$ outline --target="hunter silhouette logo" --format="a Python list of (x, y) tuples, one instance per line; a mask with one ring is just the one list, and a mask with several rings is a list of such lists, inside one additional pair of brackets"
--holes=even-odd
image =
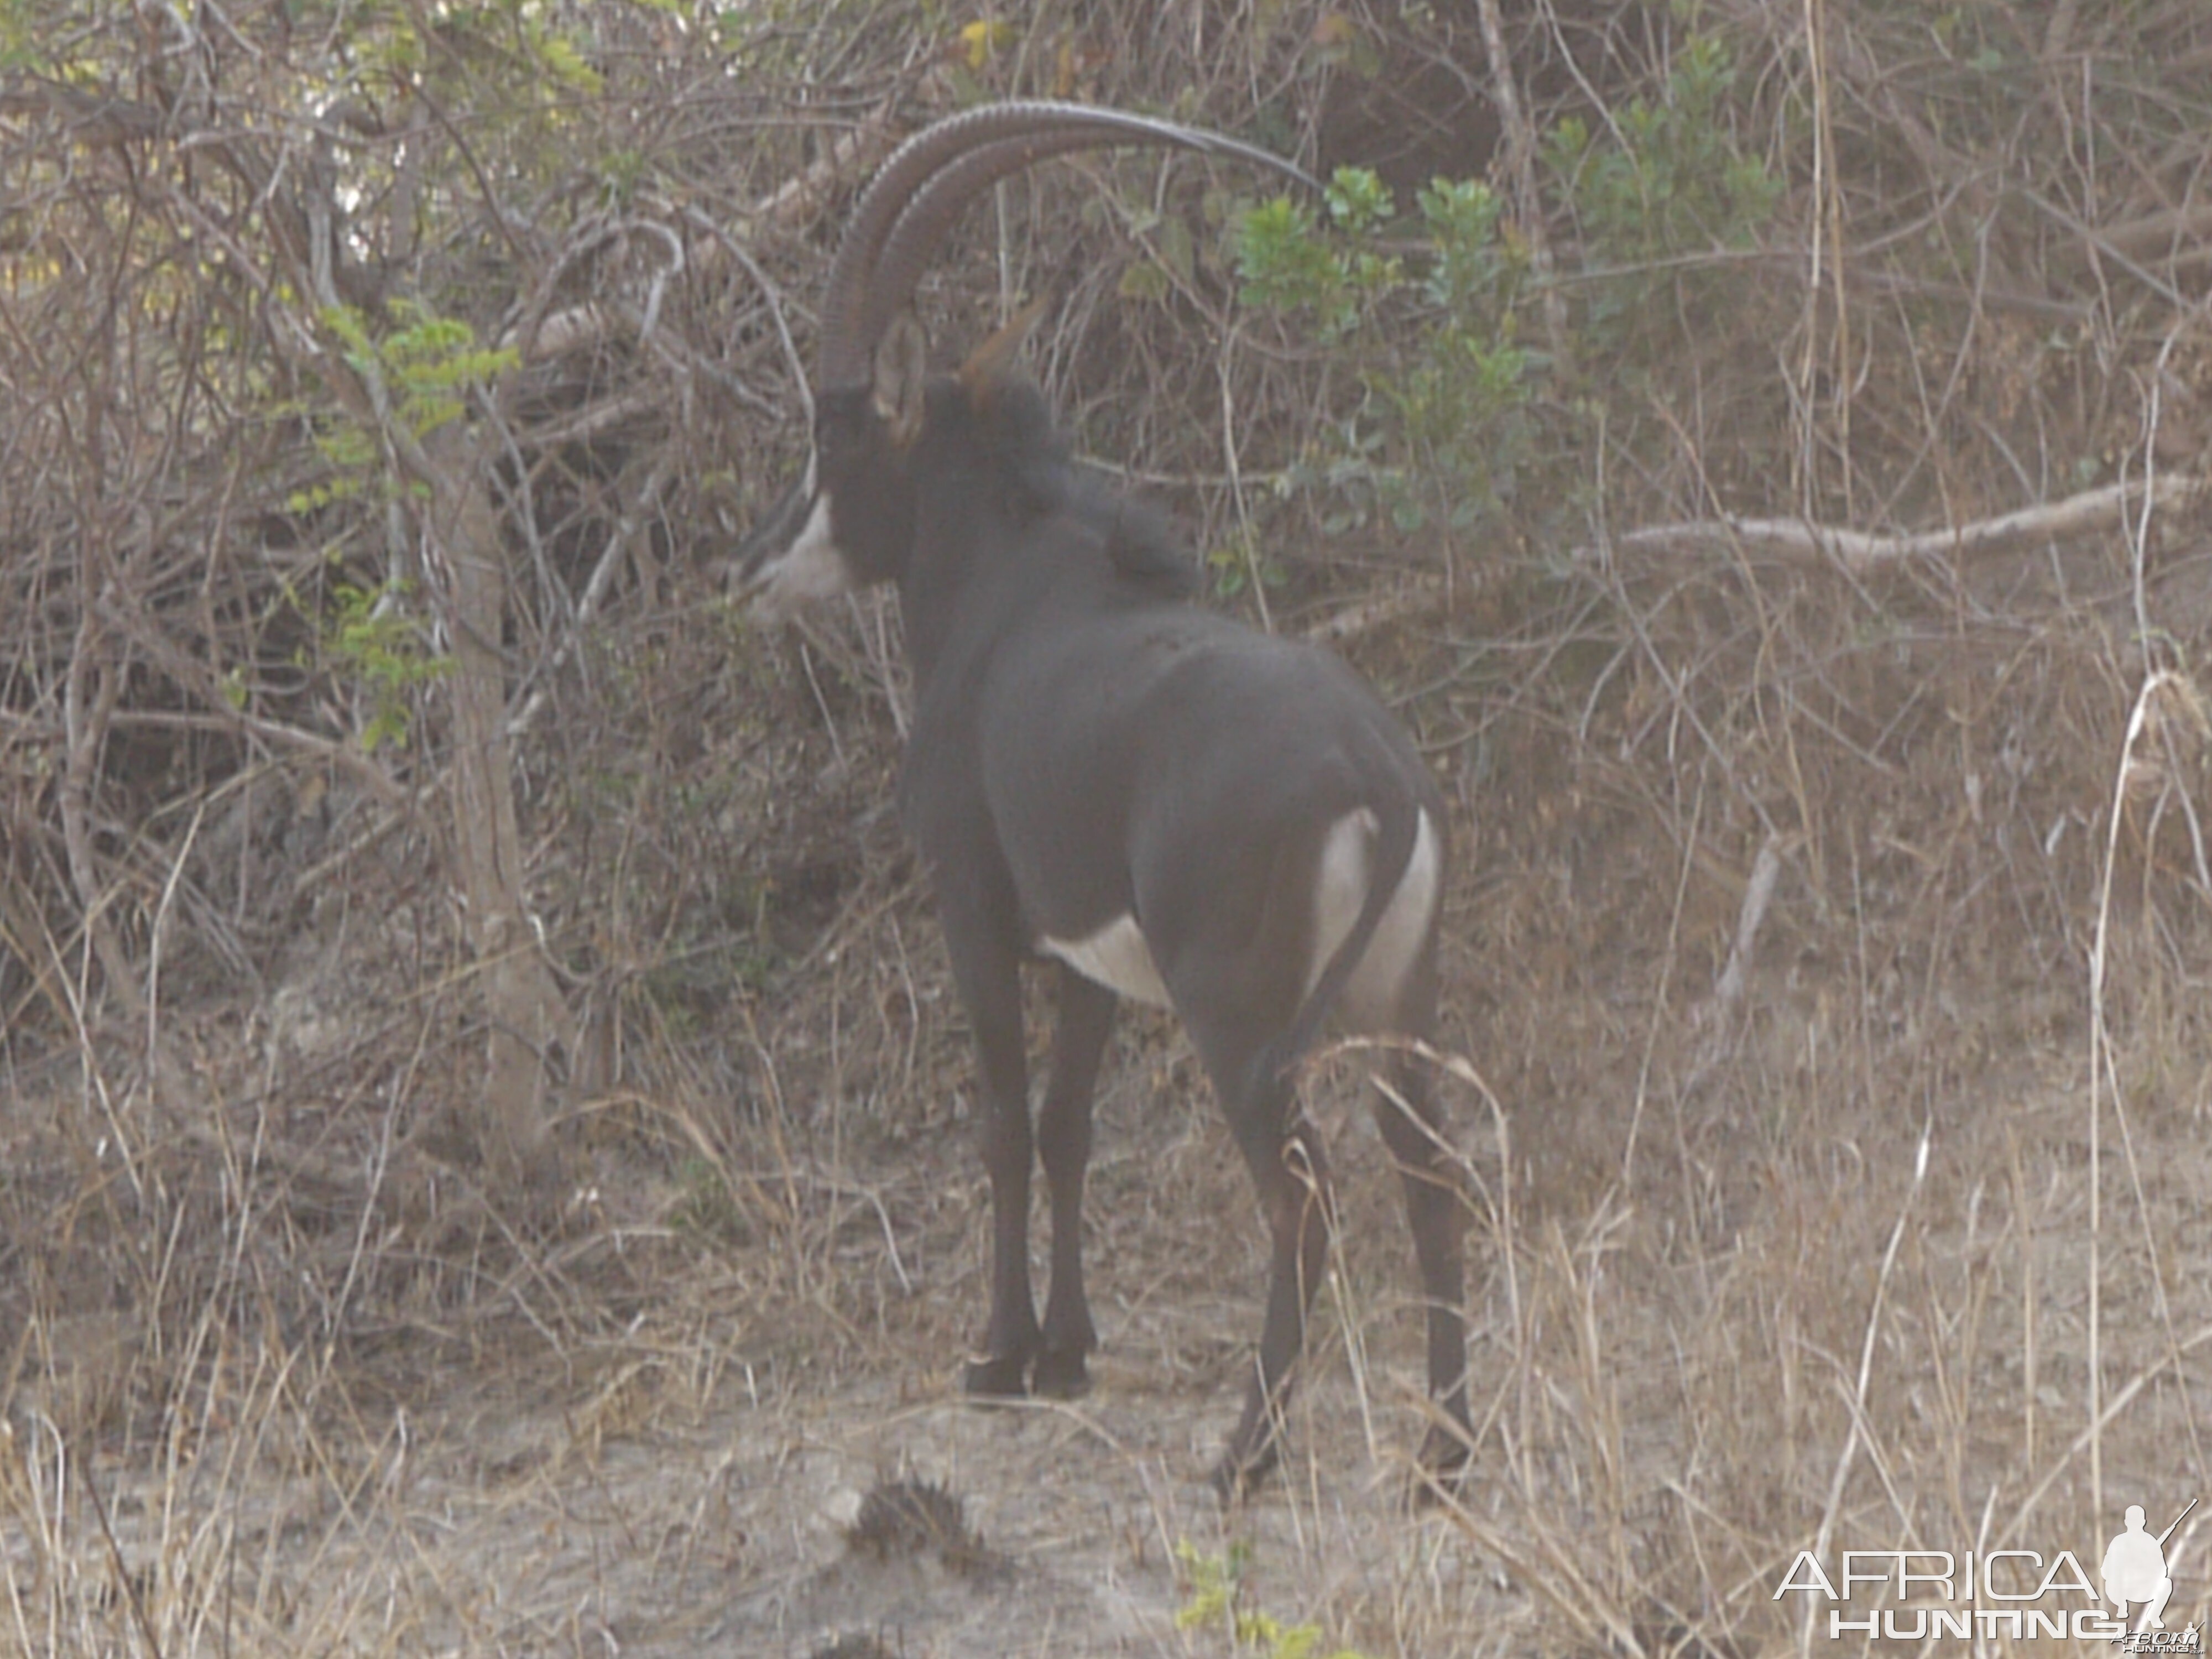
[(1847, 1549), (1826, 1563), (1813, 1550), (1801, 1550), (1773, 1591), (1775, 1601), (1794, 1594), (1811, 1596), (1808, 1621), (1825, 1606), (1829, 1640), (1854, 1638), (1919, 1642), (1946, 1637), (1976, 1642), (2063, 1640), (2109, 1643), (2126, 1654), (2201, 1655), (2204, 1648), (2197, 1626), (2169, 1632), (2163, 1619), (2174, 1588), (2167, 1544), (2197, 1504), (2193, 1498), (2162, 1532), (2151, 1534), (2141, 1504), (2125, 1510), (2123, 1530), (2111, 1539), (2095, 1580), (2073, 1551), (2007, 1547), (1959, 1553), (1924, 1548)]
[(2128, 1620), (2130, 1604), (2142, 1604), (2144, 1608), (2136, 1629), (2151, 1632), (2166, 1630), (2162, 1615), (2173, 1589), (2164, 1552), (2166, 1541), (2197, 1503), (2193, 1498), (2175, 1521), (2154, 1538), (2147, 1532), (2145, 1512), (2141, 1505), (2130, 1505), (2124, 1516), (2124, 1529), (2112, 1539), (2103, 1559), (2101, 1573), (2103, 1592), (2123, 1621)]

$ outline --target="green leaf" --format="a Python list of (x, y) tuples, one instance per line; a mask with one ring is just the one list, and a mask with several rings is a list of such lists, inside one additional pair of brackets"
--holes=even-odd
[(1194, 264), (1193, 243), (1188, 227), (1179, 219), (1171, 217), (1162, 220), (1154, 240), (1159, 262), (1176, 278), (1187, 283), (1192, 278)]
[(1164, 301), (1170, 290), (1170, 276), (1158, 265), (1149, 261), (1132, 261), (1124, 269), (1117, 284), (1117, 292), (1121, 296), (1146, 303), (1158, 303)]

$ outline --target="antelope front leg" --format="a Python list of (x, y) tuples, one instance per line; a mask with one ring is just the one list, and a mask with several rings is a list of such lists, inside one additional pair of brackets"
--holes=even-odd
[(984, 1103), (979, 1127), (981, 1156), (990, 1181), (993, 1210), (991, 1310), (982, 1352), (969, 1358), (963, 1372), (963, 1390), (974, 1396), (1018, 1396), (1025, 1392), (1027, 1374), (1041, 1344), (1029, 1276), (1028, 1219), (1033, 1153), (1018, 959), (1012, 952), (970, 938), (953, 950), (955, 973), (975, 1033)]
[(1052, 1212), (1051, 1279), (1034, 1384), (1037, 1393), (1067, 1399), (1088, 1390), (1087, 1356), (1097, 1345), (1085, 1291), (1082, 1263), (1082, 1210), (1085, 1180), (1091, 1146), (1092, 1108), (1097, 1075), (1117, 1007), (1115, 993), (1062, 966), (1053, 1069), (1038, 1122), (1037, 1139)]

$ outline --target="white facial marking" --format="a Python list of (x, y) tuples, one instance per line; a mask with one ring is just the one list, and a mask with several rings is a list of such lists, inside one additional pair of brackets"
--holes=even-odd
[[(830, 502), (827, 495), (817, 496), (805, 523), (786, 550), (763, 565), (757, 577), (751, 610), (763, 621), (779, 622), (801, 606), (848, 591), (854, 586), (842, 553), (836, 545), (830, 526)], [(811, 489), (813, 465), (810, 459), (808, 483)]]
[(1066, 941), (1047, 938), (1040, 941), (1040, 949), (1062, 960), (1086, 977), (1126, 997), (1158, 1007), (1169, 1007), (1171, 1001), (1142, 935), (1132, 916), (1125, 914), (1090, 936), (1079, 940)]

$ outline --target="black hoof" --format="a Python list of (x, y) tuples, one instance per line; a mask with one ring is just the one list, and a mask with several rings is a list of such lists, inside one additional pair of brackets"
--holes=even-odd
[(1033, 1390), (1039, 1395), (1060, 1399), (1075, 1399), (1089, 1393), (1092, 1385), (1087, 1369), (1086, 1356), (1082, 1350), (1060, 1352), (1047, 1350), (1037, 1358), (1033, 1378)]
[(970, 1398), (982, 1400), (1018, 1398), (1026, 1395), (1025, 1375), (1028, 1366), (1025, 1357), (1015, 1356), (1000, 1358), (980, 1357), (969, 1359), (963, 1373), (963, 1392)]
[(1420, 1450), (1409, 1496), (1411, 1506), (1416, 1512), (1432, 1510), (1455, 1504), (1472, 1457), (1464, 1433), (1432, 1427)]
[(1408, 1506), (1414, 1514), (1425, 1514), (1457, 1507), (1466, 1465), (1451, 1468), (1434, 1468), (1425, 1466), (1416, 1468), (1407, 1497)]
[(1234, 1505), (1250, 1498), (1265, 1481), (1278, 1462), (1278, 1452), (1272, 1441), (1252, 1455), (1241, 1456), (1233, 1447), (1212, 1471), (1212, 1484), (1219, 1499), (1225, 1504)]

